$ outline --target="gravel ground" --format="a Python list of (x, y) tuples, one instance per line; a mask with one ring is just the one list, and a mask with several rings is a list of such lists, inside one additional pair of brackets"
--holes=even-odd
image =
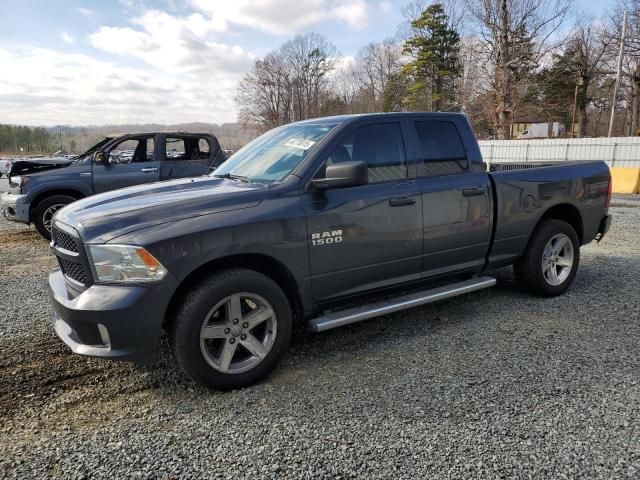
[(296, 336), (283, 364), (264, 383), (239, 391), (219, 394), (193, 386), (175, 369), (165, 343), (159, 362), (149, 368), (72, 356), (51, 330), (45, 289), (47, 270), (54, 263), (45, 243), (30, 229), (0, 221), (0, 290), (3, 294), (0, 321), (0, 477), (23, 478), (179, 478), (497, 478), (501, 477), (586, 478), (640, 478), (640, 197), (615, 196), (612, 211), (615, 217), (611, 232), (601, 244), (586, 246), (574, 285), (565, 296), (554, 299), (538, 299), (516, 291), (511, 270), (497, 270), (498, 288), (318, 334)]

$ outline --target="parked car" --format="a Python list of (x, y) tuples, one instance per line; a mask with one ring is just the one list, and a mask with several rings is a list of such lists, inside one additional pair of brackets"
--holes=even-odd
[(166, 329), (180, 367), (197, 383), (224, 389), (243, 387), (264, 378), (285, 354), (294, 323), (303, 323), (316, 332), (493, 286), (496, 282), (485, 271), (514, 264), (518, 284), (528, 292), (547, 297), (561, 295), (573, 281), (579, 262), (581, 246), (606, 235), (611, 219), (608, 213), (612, 180), (605, 162), (574, 163), (544, 168), (486, 173), (476, 140), (464, 115), (437, 113), (396, 113), (330, 117), (295, 123), (272, 130), (245, 146), (209, 176), (133, 187), (80, 200), (55, 214), (52, 247), (60, 265), (49, 276), (49, 290), (55, 313), (55, 332), (76, 354), (148, 363), (156, 357), (162, 327)]
[(0, 159), (0, 178), (4, 175), (8, 175), (9, 171), (11, 167), (11, 160), (7, 159)]
[[(1, 197), (4, 216), (9, 220), (24, 223), (33, 223), (40, 234), (49, 240), (52, 217), (57, 210), (77, 200), (94, 194), (134, 185), (151, 183), (156, 181), (204, 175), (219, 166), (226, 158), (215, 136), (206, 133), (158, 132), (107, 137), (84, 153), (69, 160), (64, 157), (21, 161), (14, 162), (10, 172), (10, 190)], [(169, 144), (173, 150), (177, 144), (183, 153), (179, 156), (167, 155)]]

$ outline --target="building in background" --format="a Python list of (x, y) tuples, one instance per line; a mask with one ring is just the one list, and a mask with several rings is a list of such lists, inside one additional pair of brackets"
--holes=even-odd
[[(554, 138), (561, 138), (570, 136), (571, 123), (567, 123), (555, 121), (550, 122), (534, 117), (516, 117), (511, 127), (511, 138), (516, 139)], [(577, 132), (577, 124), (574, 124), (574, 137)]]

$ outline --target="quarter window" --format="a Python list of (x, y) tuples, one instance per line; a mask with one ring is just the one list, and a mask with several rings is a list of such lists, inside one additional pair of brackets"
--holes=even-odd
[(165, 137), (165, 160), (170, 161), (186, 160), (193, 161), (205, 161), (209, 160), (210, 148), (209, 142), (206, 138), (190, 137)]
[(415, 125), (421, 148), (421, 154), (420, 158), (423, 164), (423, 175), (428, 176), (439, 176), (459, 173), (468, 170), (468, 161), (462, 140), (454, 123), (447, 121), (416, 121)]
[(364, 161), (368, 167), (369, 183), (377, 183), (405, 178), (407, 177), (406, 159), (401, 127), (399, 123), (381, 123), (359, 127), (336, 147), (326, 160), (328, 165), (349, 161)]

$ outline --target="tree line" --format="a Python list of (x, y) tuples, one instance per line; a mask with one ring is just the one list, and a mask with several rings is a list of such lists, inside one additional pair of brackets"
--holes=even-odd
[(54, 137), (48, 132), (46, 128), (8, 125), (0, 124), (0, 153), (8, 153), (15, 154), (23, 152), (26, 153), (41, 153), (50, 151)]
[[(416, 0), (403, 9), (404, 20), (395, 37), (363, 46), (352, 61), (341, 57), (332, 41), (316, 33), (298, 35), (255, 62), (238, 87), (236, 98), (240, 122), (264, 129), (318, 116), (379, 111), (451, 111), (467, 113), (478, 137), (510, 138), (514, 121), (526, 118), (548, 123), (558, 122), (569, 126), (566, 134), (579, 137), (605, 135), (613, 101), (616, 113), (615, 135), (639, 135), (640, 109), (640, 0), (619, 0), (611, 13), (603, 18), (593, 18), (581, 12), (573, 0), (443, 0), (434, 2)], [(624, 11), (628, 12), (627, 28), (621, 81), (615, 101), (613, 95)]]

